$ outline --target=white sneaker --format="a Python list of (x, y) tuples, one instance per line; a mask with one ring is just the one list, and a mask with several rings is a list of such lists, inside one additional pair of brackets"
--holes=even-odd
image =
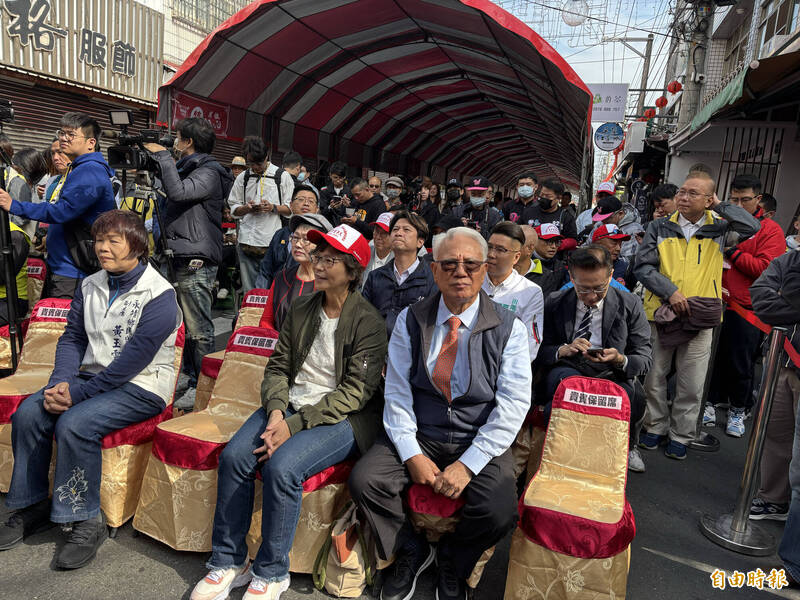
[(252, 573), (248, 565), (241, 568), (216, 569), (209, 572), (204, 579), (197, 583), (190, 596), (190, 600), (224, 600), (229, 597), (230, 591), (234, 588), (244, 586), (252, 579)]
[(745, 432), (744, 417), (744, 409), (738, 409), (730, 408), (728, 412), (728, 417), (726, 429), (726, 434), (730, 436), (739, 438), (743, 436)]
[(716, 423), (716, 413), (714, 405), (710, 404), (706, 404), (703, 415), (703, 427), (715, 427)]
[(217, 294), (217, 299), (220, 300), (225, 300), (228, 296), (230, 291), (226, 288), (220, 288)]
[(287, 578), (278, 582), (272, 582), (268, 583), (265, 579), (254, 575), (242, 600), (278, 600), (283, 592), (289, 588), (290, 583), (290, 579), (287, 575)]
[(631, 471), (640, 473), (645, 471), (645, 464), (637, 447), (635, 447), (629, 450), (628, 465), (628, 469)]

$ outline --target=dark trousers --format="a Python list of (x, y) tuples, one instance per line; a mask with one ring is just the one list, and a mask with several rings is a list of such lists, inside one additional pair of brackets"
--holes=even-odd
[[(633, 380), (624, 381), (610, 380), (624, 389), (629, 398), (631, 409), (629, 437), (629, 447), (633, 448), (637, 442), (644, 418), (646, 405), (646, 399), (643, 386), (634, 384)], [(573, 367), (557, 365), (548, 372), (545, 377), (545, 396), (547, 400), (544, 411), (545, 417), (549, 420), (552, 401), (558, 386), (563, 379), (572, 376), (586, 376)]]
[(55, 298), (72, 299), (78, 287), (81, 285), (82, 279), (70, 278), (54, 274), (48, 271), (42, 298)]
[[(468, 578), (481, 554), (501, 540), (516, 524), (518, 518), (515, 480), (513, 472), (513, 462), (510, 450), (494, 458), (471, 480), (460, 496), (465, 500), (455, 530), (441, 538), (437, 551), (440, 559), (451, 560), (460, 578)], [(351, 474), (349, 484), (351, 495), (366, 517), (375, 535), (380, 556), (386, 560), (403, 546), (401, 531), (410, 531), (404, 507), (404, 493), (412, 482), (391, 441), (383, 435), (358, 462)], [(468, 446), (431, 441), (418, 437), (422, 452), (442, 470), (460, 458)]]
[(708, 402), (715, 405), (729, 403), (732, 408), (742, 409), (752, 404), (753, 376), (755, 363), (763, 338), (762, 332), (732, 310), (726, 310), (720, 331), (720, 337), (715, 358), (711, 383), (708, 394)]

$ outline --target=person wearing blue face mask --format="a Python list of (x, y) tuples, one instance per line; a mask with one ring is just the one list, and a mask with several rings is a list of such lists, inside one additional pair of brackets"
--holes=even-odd
[(535, 193), (538, 183), (536, 176), (532, 173), (524, 173), (519, 176), (517, 183), (517, 197), (513, 200), (505, 205), (503, 211), (505, 219), (516, 223), (523, 224), (522, 216), (526, 208), (534, 201)]
[(498, 209), (491, 207), (488, 201), (488, 191), (491, 183), (483, 175), (471, 178), (466, 188), (470, 202), (456, 207), (453, 212), (454, 216), (460, 218), (465, 226), (477, 230), (487, 241), (492, 230), (496, 224), (503, 220), (503, 215)]

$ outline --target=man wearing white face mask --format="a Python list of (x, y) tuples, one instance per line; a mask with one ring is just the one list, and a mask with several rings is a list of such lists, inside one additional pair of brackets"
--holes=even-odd
[(491, 231), (497, 223), (503, 220), (503, 214), (495, 208), (490, 206), (487, 197), (490, 184), (486, 177), (478, 176), (471, 179), (466, 188), (470, 202), (454, 208), (453, 214), (461, 219), (464, 226), (477, 230), (486, 240), (490, 237)]
[(538, 182), (536, 176), (532, 173), (524, 173), (518, 177), (517, 186), (517, 198), (506, 204), (503, 210), (505, 219), (513, 222), (522, 224), (522, 216), (525, 210), (534, 200), (534, 195)]

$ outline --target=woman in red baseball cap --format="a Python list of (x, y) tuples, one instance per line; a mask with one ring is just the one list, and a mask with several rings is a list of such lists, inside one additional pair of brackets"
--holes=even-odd
[[(262, 404), (233, 437), (220, 455), (217, 498), (208, 575), (196, 585), (190, 598), (197, 600), (227, 597), (232, 588), (250, 583), (244, 598), (278, 598), (289, 586), (289, 555), (301, 510), (304, 481), (325, 469), (366, 452), (382, 427), (382, 402), (371, 401), (378, 388), (387, 351), (386, 327), (378, 311), (357, 291), (370, 255), (369, 242), (357, 231), (345, 224), (326, 232), (313, 229), (306, 234), (309, 242), (317, 245), (311, 254), (315, 279), (315, 292), (292, 301), (262, 382)], [(262, 542), (252, 565), (248, 565), (247, 535), (251, 522), (255, 474), (260, 472), (263, 482)]]

